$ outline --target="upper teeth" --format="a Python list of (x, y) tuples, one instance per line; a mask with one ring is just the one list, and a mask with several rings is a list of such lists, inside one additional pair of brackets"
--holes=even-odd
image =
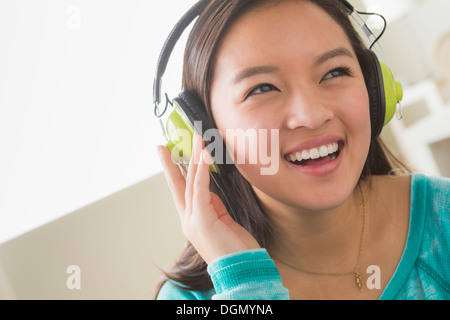
[(321, 147), (313, 148), (309, 150), (305, 150), (291, 154), (288, 156), (291, 161), (292, 162), (293, 162), (312, 159), (317, 159), (321, 157), (325, 157), (338, 151), (339, 147), (337, 142), (322, 146)]

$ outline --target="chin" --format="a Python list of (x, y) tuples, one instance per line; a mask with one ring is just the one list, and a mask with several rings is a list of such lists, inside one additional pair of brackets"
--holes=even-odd
[(343, 189), (339, 191), (329, 195), (323, 194), (313, 194), (308, 192), (304, 194), (298, 196), (295, 202), (293, 207), (307, 211), (313, 211), (311, 212), (332, 210), (337, 208), (341, 206), (350, 198), (352, 194), (352, 190), (343, 193)]
[[(282, 208), (293, 208), (304, 211), (313, 212), (323, 211), (336, 209), (345, 203), (352, 195), (357, 181), (354, 186), (348, 179), (339, 181), (341, 183), (330, 181), (319, 183), (303, 183), (308, 187), (303, 187), (296, 184), (295, 186), (284, 183), (279, 184), (275, 180), (258, 187), (252, 186), (256, 194), (262, 204), (266, 207), (276, 210), (282, 210)], [(344, 185), (341, 181), (345, 181)]]

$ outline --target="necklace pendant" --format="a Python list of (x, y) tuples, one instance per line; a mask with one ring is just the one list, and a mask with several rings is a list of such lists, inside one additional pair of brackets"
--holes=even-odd
[(361, 292), (363, 291), (363, 285), (362, 280), (359, 273), (357, 272), (355, 272), (356, 281), (359, 288), (360, 288)]

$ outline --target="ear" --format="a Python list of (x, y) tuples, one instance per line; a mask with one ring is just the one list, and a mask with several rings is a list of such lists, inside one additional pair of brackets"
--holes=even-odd
[(395, 80), (392, 71), (385, 63), (380, 61), (376, 55), (372, 50), (367, 49), (366, 52), (367, 58), (363, 70), (370, 101), (370, 112), (372, 132), (372, 138), (376, 138), (381, 132), (384, 126), (390, 122), (395, 114), (398, 104), (403, 98), (403, 90), (401, 84)]

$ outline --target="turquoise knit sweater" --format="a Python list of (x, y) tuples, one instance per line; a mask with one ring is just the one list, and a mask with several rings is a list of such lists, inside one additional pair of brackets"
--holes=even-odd
[[(410, 227), (406, 246), (401, 260), (393, 276), (381, 296), (381, 300), (416, 299), (435, 299), (446, 300), (450, 298), (450, 179), (425, 176), (421, 174), (413, 174), (412, 178)], [(208, 266), (208, 272), (215, 287), (204, 291), (193, 291), (181, 290), (171, 281), (167, 281), (162, 287), (157, 298), (163, 300), (279, 300), (289, 300), (289, 292), (282, 284), (280, 275), (273, 261), (264, 249), (234, 253), (217, 259)]]

